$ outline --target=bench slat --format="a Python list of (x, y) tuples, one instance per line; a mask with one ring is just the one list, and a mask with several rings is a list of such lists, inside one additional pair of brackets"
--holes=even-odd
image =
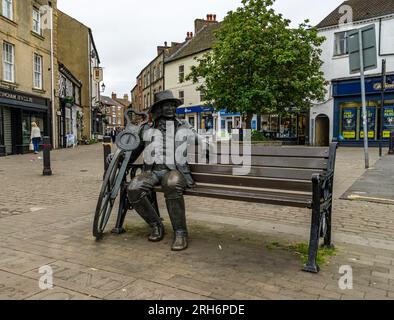
[(289, 190), (293, 191), (312, 192), (312, 183), (309, 181), (301, 181), (287, 180), (271, 179), (250, 177), (238, 176), (229, 176), (205, 174), (193, 173), (193, 178), (196, 183), (212, 184), (254, 188), (271, 189)]
[[(267, 167), (251, 167), (250, 173), (246, 176), (258, 177), (273, 178), (282, 179), (305, 180), (310, 182), (313, 174), (316, 173), (323, 173), (323, 170), (303, 169), (276, 168)], [(195, 164), (191, 164), (190, 166), (192, 173), (203, 173), (225, 175), (233, 175), (233, 168), (238, 166), (224, 165), (217, 165)]]
[[(329, 147), (281, 147), (256, 145), (252, 145), (251, 150), (251, 154), (254, 156), (282, 157), (286, 157), (323, 158), (329, 158)], [(216, 150), (215, 150), (217, 154), (230, 154), (229, 151), (232, 148), (228, 145), (218, 144)], [(243, 154), (244, 147), (240, 144), (238, 153)], [(191, 147), (190, 151), (194, 151), (193, 147)]]
[(284, 193), (274, 194), (269, 192), (249, 191), (241, 191), (238, 189), (234, 189), (212, 188), (208, 187), (198, 186), (198, 187), (191, 189), (186, 190), (185, 195), (212, 198), (240, 201), (260, 203), (264, 203), (276, 205), (280, 205), (287, 206), (309, 208), (311, 203), (311, 196), (307, 195), (283, 194)]
[[(281, 157), (252, 156), (251, 161), (251, 166), (277, 167), (284, 168), (294, 168), (311, 169), (315, 169), (326, 170), (328, 165), (328, 159), (312, 158), (297, 158), (293, 157), (289, 158)], [(229, 164), (233, 165), (231, 157), (224, 157), (218, 154), (216, 164)], [(189, 154), (187, 159), (190, 164), (195, 164), (199, 161), (197, 156)], [(210, 158), (211, 162), (215, 158)]]

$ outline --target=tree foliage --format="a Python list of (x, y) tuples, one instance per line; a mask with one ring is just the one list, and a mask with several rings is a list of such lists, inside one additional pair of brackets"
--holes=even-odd
[(301, 110), (310, 107), (311, 101), (323, 99), (325, 91), (325, 81), (320, 68), (322, 63), (320, 59), (321, 50), (320, 46), (325, 38), (318, 36), (317, 29), (310, 26), (307, 19), (296, 28), (290, 28), (290, 20), (285, 19), (281, 14), (277, 14), (272, 8), (274, 0), (242, 0), (243, 5), (235, 11), (230, 11), (215, 34), (216, 40), (211, 50), (200, 58), (197, 65), (193, 67), (187, 78), (195, 83), (203, 82), (197, 89), (204, 91), (206, 100), (218, 110), (226, 109), (230, 112), (240, 112), (245, 115), (260, 113), (285, 113), (291, 108), (295, 110)]

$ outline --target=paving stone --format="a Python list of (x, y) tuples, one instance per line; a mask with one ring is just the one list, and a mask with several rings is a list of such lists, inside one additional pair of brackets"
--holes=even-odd
[(122, 299), (133, 300), (209, 300), (209, 298), (204, 296), (198, 295), (187, 291), (174, 288), (163, 285), (145, 280), (138, 280), (126, 286), (118, 289), (114, 292), (106, 296), (105, 299), (114, 300)]
[(40, 292), (39, 284), (38, 280), (36, 281), (29, 279), (25, 277), (6, 272), (0, 271), (0, 300), (16, 300), (25, 299), (39, 292)]
[(84, 294), (66, 289), (61, 288), (57, 287), (55, 287), (52, 289), (43, 291), (30, 297), (26, 300), (81, 300), (97, 300), (97, 298)]

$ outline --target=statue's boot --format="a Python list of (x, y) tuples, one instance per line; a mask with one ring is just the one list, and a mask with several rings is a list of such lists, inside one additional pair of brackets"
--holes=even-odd
[(147, 196), (138, 202), (133, 204), (133, 207), (137, 212), (146, 222), (151, 228), (151, 232), (148, 238), (149, 241), (153, 242), (157, 242), (161, 241), (164, 237), (165, 232), (163, 223), (161, 219), (152, 205)]
[(185, 209), (185, 202), (183, 197), (178, 199), (166, 199), (166, 203), (168, 211), (170, 217), (174, 232), (174, 241), (171, 248), (172, 251), (181, 251), (187, 249), (188, 245), (188, 234), (186, 222)]

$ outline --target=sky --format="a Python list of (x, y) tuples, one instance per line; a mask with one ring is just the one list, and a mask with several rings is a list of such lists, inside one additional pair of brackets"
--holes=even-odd
[[(156, 55), (158, 45), (164, 45), (164, 41), (183, 42), (188, 31), (194, 32), (194, 19), (199, 18), (205, 18), (207, 14), (216, 14), (219, 21), (223, 20), (227, 13), (234, 10), (241, 5), (241, 0), (169, 0), (165, 1), (155, 0), (58, 0), (58, 9), (75, 18), (92, 29), (94, 38), (104, 72), (104, 82), (106, 86), (105, 95), (109, 95), (113, 92), (122, 97), (130, 92), (136, 83), (136, 77), (141, 71)], [(307, 19), (315, 26), (344, 0), (276, 0), (274, 7), (277, 11), (283, 14), (285, 18), (290, 19), (295, 26)]]

